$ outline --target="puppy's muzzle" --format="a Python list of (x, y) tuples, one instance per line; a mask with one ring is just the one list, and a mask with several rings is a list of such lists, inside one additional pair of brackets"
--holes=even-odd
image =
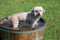
[(40, 13), (38, 13), (37, 16), (40, 16)]

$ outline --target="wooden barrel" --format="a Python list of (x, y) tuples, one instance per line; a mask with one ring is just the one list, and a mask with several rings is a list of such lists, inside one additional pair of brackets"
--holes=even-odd
[(45, 27), (45, 25), (43, 25), (43, 26), (38, 28), (34, 30), (26, 31), (13, 31), (0, 28), (0, 34), (1, 40), (42, 40), (44, 35)]
[(0, 36), (5, 40), (38, 40), (43, 38), (44, 32), (45, 31), (44, 27), (40, 27), (42, 28), (39, 28), (35, 30), (24, 32), (22, 32), (10, 31), (2, 29), (0, 29)]

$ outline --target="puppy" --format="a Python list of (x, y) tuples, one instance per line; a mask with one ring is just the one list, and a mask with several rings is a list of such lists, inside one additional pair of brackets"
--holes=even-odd
[[(8, 20), (12, 22), (13, 26), (12, 30), (13, 29), (20, 29), (18, 28), (19, 22), (23, 21), (24, 22), (29, 22), (31, 25), (33, 29), (36, 23), (37, 24), (38, 19), (39, 21), (40, 16), (42, 16), (45, 11), (43, 8), (44, 7), (38, 6), (37, 6), (33, 8), (31, 12), (22, 12), (16, 13), (7, 17), (3, 20), (0, 22), (0, 24), (3, 24), (7, 22)], [(4, 21), (6, 22), (3, 22)]]

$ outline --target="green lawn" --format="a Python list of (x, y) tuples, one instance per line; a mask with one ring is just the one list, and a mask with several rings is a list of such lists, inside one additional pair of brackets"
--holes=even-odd
[(27, 11), (31, 11), (31, 9), (35, 6), (43, 6), (44, 7), (46, 12), (43, 17), (46, 21), (47, 22), (46, 27), (45, 35), (44, 36), (44, 40), (60, 40), (60, 0), (0, 0), (0, 18), (2, 18), (6, 16), (13, 14), (11, 13), (20, 12)]

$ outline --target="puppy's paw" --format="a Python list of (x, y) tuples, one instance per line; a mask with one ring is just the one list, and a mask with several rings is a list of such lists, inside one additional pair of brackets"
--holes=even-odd
[(35, 31), (35, 27), (31, 27), (33, 31), (34, 29)]
[(17, 28), (13, 28), (12, 26), (11, 30), (19, 30), (18, 26)]
[(31, 28), (34, 30), (37, 28), (37, 25), (36, 24), (35, 26)]

